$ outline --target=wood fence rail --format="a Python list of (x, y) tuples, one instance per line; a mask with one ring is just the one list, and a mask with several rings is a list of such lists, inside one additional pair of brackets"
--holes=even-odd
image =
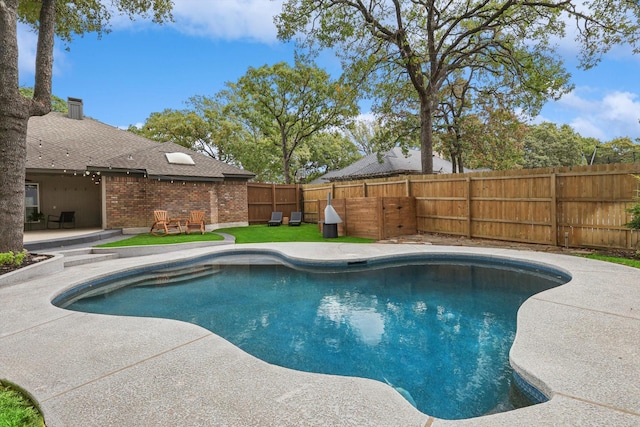
[(318, 211), (319, 201), (327, 199), (327, 193), (331, 193), (333, 199), (346, 199), (366, 197), (415, 197), (417, 232), (432, 232), (509, 241), (579, 247), (640, 249), (639, 233), (623, 226), (632, 218), (627, 210), (633, 203), (639, 187), (634, 175), (640, 174), (640, 163), (570, 167), (439, 175), (416, 175), (370, 180), (309, 185), (302, 185), (302, 207), (305, 222), (316, 222), (321, 218)]
[(249, 224), (254, 224), (267, 223), (271, 217), (271, 213), (276, 211), (283, 212), (283, 217), (290, 217), (291, 212), (297, 212), (301, 211), (301, 187), (297, 184), (283, 185), (279, 184), (247, 183), (248, 219)]

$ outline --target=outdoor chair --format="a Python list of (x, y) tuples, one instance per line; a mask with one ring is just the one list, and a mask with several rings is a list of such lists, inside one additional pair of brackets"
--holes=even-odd
[(191, 231), (200, 231), (201, 234), (205, 234), (205, 211), (191, 211), (189, 217), (185, 223), (185, 233), (189, 235)]
[[(52, 223), (57, 223), (57, 228), (75, 228), (75, 211), (62, 211), (59, 216), (53, 215), (48, 215), (47, 224), (47, 228), (53, 228), (49, 226)], [(66, 223), (69, 226), (65, 226)]]
[(302, 212), (291, 212), (291, 217), (288, 223), (289, 226), (297, 226), (301, 225), (302, 219)]
[(282, 212), (272, 212), (271, 218), (268, 223), (268, 226), (278, 226), (282, 224), (283, 216)]
[(180, 220), (175, 220), (169, 219), (167, 210), (154, 210), (154, 222), (151, 227), (150, 234), (160, 236), (165, 236), (171, 234), (181, 234), (182, 230)]

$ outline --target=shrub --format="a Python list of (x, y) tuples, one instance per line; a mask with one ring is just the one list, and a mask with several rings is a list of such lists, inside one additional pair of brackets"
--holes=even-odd
[[(632, 214), (632, 220), (624, 225), (627, 227), (633, 229), (640, 229), (640, 190), (636, 190), (637, 197), (635, 197), (636, 203), (630, 208), (626, 210)], [(634, 176), (640, 183), (640, 176)]]
[(16, 254), (11, 251), (4, 253), (0, 253), (0, 265), (11, 264), (18, 266), (22, 264), (27, 254), (27, 250), (23, 250), (23, 251)]

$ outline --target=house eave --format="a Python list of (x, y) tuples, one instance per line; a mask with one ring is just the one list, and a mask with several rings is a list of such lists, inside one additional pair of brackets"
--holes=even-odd
[(93, 172), (101, 172), (102, 174), (117, 175), (143, 175), (147, 178), (163, 181), (174, 181), (197, 182), (220, 182), (225, 181), (223, 177), (200, 176), (184, 175), (157, 174), (149, 174), (146, 169), (119, 168), (95, 167), (90, 167), (86, 169)]
[(231, 179), (249, 180), (255, 178), (255, 174), (251, 173), (245, 174), (239, 174), (223, 173), (223, 177)]
[(225, 178), (219, 177), (207, 177), (189, 176), (171, 175), (149, 174), (148, 177), (150, 179), (155, 179), (161, 181), (173, 181), (196, 182), (223, 182)]
[(106, 174), (113, 174), (117, 175), (128, 174), (147, 174), (146, 169), (119, 168), (105, 167), (87, 167), (87, 171), (94, 172), (98, 172)]
[(69, 169), (61, 168), (63, 169), (41, 168), (26, 168), (25, 170), (27, 174), (46, 174), (50, 175), (65, 174), (74, 174), (74, 173), (78, 174), (83, 175), (87, 169), (83, 168), (79, 169)]

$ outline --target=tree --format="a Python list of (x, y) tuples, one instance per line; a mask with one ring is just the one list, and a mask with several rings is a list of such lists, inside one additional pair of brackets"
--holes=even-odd
[(474, 169), (487, 168), (493, 170), (504, 170), (521, 168), (523, 163), (523, 151), (524, 145), (523, 140), (529, 131), (528, 126), (519, 120), (513, 112), (505, 109), (495, 109), (491, 106), (487, 106), (482, 112), (472, 118), (478, 118), (479, 126), (469, 126), (469, 118), (463, 122), (463, 127), (466, 131), (466, 137), (471, 145), (467, 160), (467, 167)]
[[(253, 159), (261, 158), (255, 155), (255, 144), (264, 145), (265, 141), (260, 141), (259, 130), (245, 125), (240, 118), (236, 117), (229, 105), (225, 103), (224, 91), (211, 97), (198, 95), (190, 98), (187, 103), (189, 110), (201, 118), (206, 125), (208, 133), (206, 138), (200, 138), (193, 146), (199, 151), (204, 152), (219, 160), (250, 170), (249, 165), (256, 163)], [(265, 161), (269, 159), (268, 150), (257, 150), (263, 152), (261, 159)]]
[(293, 177), (290, 165), (295, 152), (305, 140), (319, 132), (347, 125), (358, 113), (355, 92), (341, 80), (333, 81), (328, 74), (303, 58), (297, 57), (293, 67), (284, 62), (258, 68), (249, 68), (246, 74), (235, 83), (228, 83), (229, 89), (226, 94), (232, 114), (242, 119), (252, 128), (259, 129), (264, 137), (279, 149), (284, 182), (290, 183)]
[(623, 163), (631, 163), (640, 161), (640, 145), (636, 144), (628, 137), (619, 137), (600, 145), (593, 149), (595, 150), (593, 161), (594, 164)]
[(344, 129), (346, 135), (355, 145), (362, 154), (367, 155), (386, 150), (381, 150), (380, 147), (381, 143), (380, 138), (381, 130), (379, 125), (367, 120), (357, 120)]
[(553, 48), (550, 42), (552, 36), (564, 37), (565, 24), (562, 13), (568, 13), (579, 25), (579, 35), (584, 47), (583, 63), (588, 66), (611, 45), (627, 41), (635, 46), (638, 42), (640, 7), (637, 2), (614, 2), (610, 0), (586, 1), (587, 13), (578, 9), (579, 1), (517, 1), (511, 0), (489, 1), (456, 0), (445, 2), (434, 0), (286, 0), (283, 5), (283, 11), (275, 20), (281, 40), (289, 40), (299, 34), (304, 45), (334, 48), (343, 61), (343, 68), (352, 74), (352, 81), (368, 82), (375, 77), (382, 83), (409, 82), (417, 98), (423, 173), (432, 173), (433, 119), (439, 100), (439, 93), (446, 78), (453, 73), (463, 72), (479, 62), (493, 76), (503, 75), (545, 89), (544, 81), (526, 79), (536, 64), (534, 58), (552, 56)]
[(249, 124), (234, 115), (230, 106), (222, 103), (226, 101), (222, 95), (218, 94), (213, 97), (208, 97), (199, 95), (192, 97), (186, 102), (187, 106), (184, 110), (175, 110), (167, 109), (160, 113), (152, 113), (141, 128), (130, 124), (128, 130), (145, 137), (162, 143), (170, 141), (210, 156), (215, 159), (249, 170), (256, 174), (256, 179), (265, 182), (272, 181), (282, 175), (274, 165), (278, 163), (278, 154), (261, 135), (259, 129), (252, 129)]
[(341, 169), (348, 166), (362, 157), (356, 144), (346, 136), (336, 130), (331, 132), (320, 132), (316, 134), (309, 139), (297, 150), (293, 164), (293, 168), (296, 172), (297, 182), (311, 182), (316, 178), (323, 175), (329, 171)]
[[(522, 146), (519, 142), (524, 126), (512, 112), (518, 110), (529, 116), (536, 116), (549, 97), (556, 98), (572, 89), (568, 83), (570, 75), (563, 70), (561, 61), (542, 52), (532, 52), (515, 50), (511, 53), (514, 58), (520, 58), (522, 64), (535, 64), (535, 66), (525, 66), (519, 74), (508, 73), (496, 73), (501, 67), (487, 66), (487, 62), (491, 63), (493, 59), (480, 57), (469, 64), (466, 69), (454, 72), (447, 76), (441, 90), (437, 109), (434, 115), (434, 124), (440, 133), (439, 138), (447, 142), (446, 147), (451, 157), (454, 173), (463, 171), (465, 157), (470, 156), (472, 149), (475, 156), (483, 157), (483, 167), (494, 169), (501, 169), (510, 164), (514, 167), (521, 154)], [(479, 150), (480, 146), (486, 150), (486, 155)], [(483, 130), (474, 135), (471, 130)]]
[[(51, 97), (51, 111), (59, 112), (66, 114), (68, 113), (68, 106), (67, 102), (63, 99), (57, 96), (52, 94)], [(20, 87), (19, 90), (21, 95), (28, 99), (33, 98), (34, 92), (33, 88), (29, 87)]]
[[(97, 0), (77, 0), (73, 2), (64, 2), (53, 0), (0, 0), (0, 163), (3, 167), (0, 177), (0, 214), (4, 223), (3, 231), (0, 235), (0, 252), (21, 251), (23, 245), (24, 188), (27, 151), (27, 125), (30, 117), (45, 115), (51, 111), (51, 84), (53, 64), (53, 48), (55, 35), (65, 42), (70, 42), (74, 34), (83, 34), (87, 32), (105, 33), (109, 31), (108, 24), (114, 9), (132, 18), (139, 15), (145, 17), (152, 13), (153, 21), (160, 23), (171, 18), (171, 0), (116, 0), (112, 2), (115, 8), (108, 7)], [(22, 95), (18, 83), (18, 52), (17, 23), (22, 21), (38, 32), (35, 73), (35, 83), (32, 97)]]
[[(128, 130), (144, 137), (161, 143), (170, 142), (195, 150), (199, 147), (208, 146), (209, 130), (205, 121), (194, 112), (186, 110), (181, 111), (179, 110), (166, 109), (160, 113), (154, 112), (148, 117), (143, 126), (139, 128), (133, 125), (128, 126)], [(215, 153), (206, 152), (216, 159)]]
[(582, 137), (575, 132), (571, 127), (565, 124), (559, 127), (555, 123), (545, 122), (538, 125), (531, 126), (530, 132), (524, 139), (524, 162), (523, 166), (526, 168), (535, 168), (579, 165), (583, 162), (582, 153)]
[[(151, 16), (154, 22), (161, 23), (171, 18), (171, 0), (113, 0), (109, 6), (98, 0), (78, 0), (71, 2), (51, 0), (2, 0), (0, 4), (0, 163), (2, 167), (0, 174), (0, 215), (3, 219), (3, 231), (0, 235), (0, 252), (21, 251), (23, 247), (23, 222), (25, 195), (27, 123), (30, 117), (44, 115), (51, 111), (53, 49), (55, 35), (65, 42), (70, 42), (75, 34), (80, 35), (89, 32), (104, 33), (109, 31), (108, 25), (113, 9), (132, 18)], [(32, 98), (24, 97), (19, 90), (17, 22), (22, 22), (32, 27), (38, 34), (35, 70), (35, 81)]]
[[(640, 190), (636, 189), (634, 199), (634, 203), (631, 207), (626, 210), (631, 213), (632, 217), (631, 221), (625, 224), (626, 227), (637, 230), (640, 230)], [(638, 186), (640, 186), (640, 176), (632, 175), (636, 178)], [(638, 255), (638, 252), (635, 253)]]

